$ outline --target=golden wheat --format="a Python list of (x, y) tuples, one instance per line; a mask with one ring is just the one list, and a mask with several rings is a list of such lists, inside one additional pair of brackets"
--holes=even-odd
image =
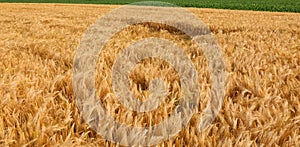
[[(148, 94), (149, 80), (156, 77), (164, 77), (169, 84), (169, 91), (168, 98), (158, 110), (148, 114), (140, 114), (128, 111), (119, 105), (114, 96), (106, 97), (111, 91), (111, 80), (105, 78), (110, 76), (110, 68), (118, 53), (115, 49), (121, 50), (132, 41), (151, 36), (164, 37), (178, 43), (193, 60), (199, 75), (201, 105), (199, 105), (199, 111), (186, 127), (175, 137), (159, 145), (164, 146), (180, 146), (184, 145), (193, 146), (197, 145), (204, 146), (296, 146), (300, 145), (300, 13), (281, 13), (202, 9), (188, 9), (204, 21), (214, 33), (223, 52), (226, 64), (227, 80), (226, 92), (222, 109), (210, 127), (205, 132), (196, 132), (197, 120), (209, 97), (210, 83), (205, 59), (202, 54), (191, 50), (195, 46), (189, 38), (182, 34), (170, 29), (149, 24), (141, 24), (127, 28), (110, 40), (101, 54), (98, 63), (103, 63), (104, 68), (98, 68), (97, 75), (98, 94), (107, 109), (117, 120), (127, 124), (145, 126), (157, 123), (171, 114), (175, 104), (180, 96), (180, 88), (177, 74), (167, 63), (156, 59), (147, 59), (136, 65), (131, 74), (131, 89), (137, 98), (144, 100)], [(84, 5), (32, 4), (9, 4), (1, 3), (0, 18), (0, 116), (0, 146), (43, 146), (76, 146), (80, 145), (97, 146), (115, 146), (116, 144), (107, 141), (88, 127), (80, 117), (80, 113), (75, 105), (72, 84), (72, 75), (73, 59), (79, 42), (87, 28), (102, 15), (120, 6)], [(156, 69), (155, 73), (150, 69)]]

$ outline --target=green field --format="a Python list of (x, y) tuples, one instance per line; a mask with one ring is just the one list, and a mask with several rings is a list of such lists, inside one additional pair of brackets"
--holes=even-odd
[[(211, 8), (230, 9), (249, 10), (268, 11), (291, 12), (300, 12), (300, 0), (159, 0), (161, 1), (168, 2), (179, 6), (188, 7)], [(44, 3), (72, 3), (95, 4), (126, 4), (134, 2), (142, 1), (144, 0), (122, 0), (124, 1), (116, 0), (0, 0), (0, 2), (17, 2)]]

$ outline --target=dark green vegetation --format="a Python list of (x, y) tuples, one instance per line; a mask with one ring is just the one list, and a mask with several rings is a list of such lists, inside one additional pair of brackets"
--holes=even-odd
[[(188, 7), (210, 8), (231, 9), (248, 10), (269, 11), (292, 12), (300, 12), (300, 0), (161, 0), (159, 1), (168, 2), (179, 6)], [(129, 3), (142, 1), (144, 0), (89, 0), (0, 0), (0, 2), (17, 2), (44, 3), (72, 3), (93, 4), (129, 4)]]

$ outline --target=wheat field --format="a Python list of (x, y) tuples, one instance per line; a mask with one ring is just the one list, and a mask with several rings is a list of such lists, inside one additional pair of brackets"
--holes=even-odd
[[(226, 91), (221, 110), (209, 128), (202, 132), (197, 132), (196, 125), (203, 109), (208, 100), (210, 91), (209, 72), (203, 54), (192, 50), (196, 45), (184, 34), (164, 26), (149, 24), (141, 24), (129, 27), (119, 33), (110, 40), (101, 54), (97, 65), (103, 67), (97, 69), (96, 83), (98, 90), (98, 94), (109, 113), (119, 121), (129, 125), (145, 126), (157, 123), (166, 118), (172, 111), (180, 96), (180, 86), (176, 71), (165, 62), (157, 59), (147, 59), (137, 64), (130, 74), (131, 82), (131, 90), (138, 99), (145, 100), (149, 94), (149, 80), (158, 77), (164, 77), (169, 87), (168, 99), (158, 110), (148, 114), (144, 114), (128, 111), (119, 104), (112, 95), (111, 82), (109, 75), (113, 61), (120, 50), (132, 42), (139, 39), (153, 36), (166, 38), (178, 43), (192, 59), (198, 71), (201, 101), (199, 105), (199, 111), (193, 117), (187, 126), (176, 136), (158, 146), (300, 146), (300, 13), (242, 11), (188, 8), (188, 10), (196, 15), (205, 22), (214, 34), (223, 52), (226, 65)], [(75, 103), (72, 82), (73, 62), (77, 47), (86, 30), (100, 17), (118, 6), (110, 5), (75, 5), (53, 4), (14, 4), (0, 3), (0, 18), (0, 142), (0, 146), (118, 146), (118, 144), (109, 142), (89, 128), (80, 116), (80, 113)]]

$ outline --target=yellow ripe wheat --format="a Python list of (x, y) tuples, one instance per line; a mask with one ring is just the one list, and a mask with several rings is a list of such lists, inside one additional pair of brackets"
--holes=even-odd
[[(197, 132), (196, 128), (197, 120), (208, 101), (210, 88), (209, 77), (205, 58), (201, 52), (194, 52), (195, 44), (184, 35), (169, 28), (150, 24), (141, 24), (129, 27), (116, 35), (106, 46), (104, 52), (100, 54), (99, 63), (103, 68), (97, 70), (97, 80), (98, 94), (109, 113), (119, 121), (128, 125), (141, 126), (153, 125), (168, 117), (176, 104), (181, 93), (176, 71), (165, 62), (155, 59), (147, 59), (136, 65), (131, 74), (131, 89), (135, 96), (143, 101), (149, 95), (148, 86), (149, 80), (156, 77), (165, 77), (169, 89), (168, 98), (158, 110), (147, 114), (141, 114), (128, 111), (119, 104), (114, 97), (111, 89), (110, 70), (117, 53), (111, 50), (122, 49), (132, 41), (151, 36), (162, 36), (179, 44), (192, 59), (197, 69), (199, 78), (201, 102), (199, 106), (199, 112), (192, 119), (188, 126), (175, 137), (159, 145), (164, 146), (179, 145), (198, 146), (243, 146), (247, 145), (254, 146), (268, 145), (289, 146), (295, 146), (300, 145), (300, 13), (259, 12), (204, 9), (187, 9), (196, 15), (207, 24), (215, 35), (223, 52), (226, 65), (227, 80), (226, 93), (221, 110), (211, 126), (204, 132)], [(116, 144), (108, 142), (89, 128), (83, 121), (74, 102), (72, 83), (72, 75), (73, 59), (79, 42), (87, 28), (98, 18), (118, 6), (98, 5), (27, 4), (10, 4), (0, 3), (0, 18), (0, 146), (39, 146), (44, 145), (69, 146), (86, 145), (115, 146)]]

